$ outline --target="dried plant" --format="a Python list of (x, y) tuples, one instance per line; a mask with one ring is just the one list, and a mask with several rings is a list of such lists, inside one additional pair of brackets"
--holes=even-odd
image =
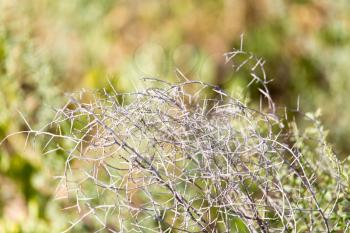
[[(66, 155), (65, 171), (60, 178), (60, 190), (66, 190), (63, 197), (75, 203), (66, 209), (76, 209), (80, 216), (65, 232), (70, 231), (82, 222), (100, 225), (97, 231), (121, 232), (332, 232), (340, 224), (336, 217), (346, 184), (344, 180), (342, 166), (325, 140), (326, 134), (315, 114), (305, 114), (311, 126), (302, 131), (298, 129), (296, 123), (288, 119), (290, 112), (279, 114), (267, 88), (268, 81), (263, 68), (264, 62), (253, 55), (240, 49), (225, 54), (227, 62), (232, 62), (236, 71), (248, 68), (254, 84), (258, 85), (263, 98), (259, 109), (255, 109), (242, 101), (231, 96), (214, 86), (198, 81), (191, 81), (182, 76), (183, 82), (169, 83), (161, 80), (146, 79), (157, 83), (159, 87), (150, 87), (131, 93), (106, 92), (98, 93), (84, 91), (70, 97), (66, 105), (57, 111), (55, 119), (44, 129), (36, 131), (31, 129), (26, 133), (50, 137), (45, 148), (46, 152), (61, 151)], [(88, 94), (94, 100), (87, 103), (83, 98)]]

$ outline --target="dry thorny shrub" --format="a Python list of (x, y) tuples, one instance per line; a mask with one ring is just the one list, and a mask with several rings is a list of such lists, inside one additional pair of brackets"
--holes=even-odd
[[(339, 209), (338, 204), (343, 195), (346, 183), (342, 175), (342, 166), (325, 140), (325, 132), (316, 115), (305, 114), (311, 126), (303, 131), (298, 130), (294, 121), (288, 119), (289, 112), (281, 114), (270, 97), (267, 86), (268, 81), (263, 69), (264, 61), (249, 53), (239, 49), (225, 54), (227, 62), (231, 61), (236, 72), (244, 67), (249, 70), (252, 80), (258, 86), (263, 98), (259, 109), (254, 109), (242, 101), (209, 84), (185, 79), (177, 83), (170, 83), (155, 79), (147, 79), (158, 83), (158, 87), (151, 87), (131, 93), (106, 93), (83, 92), (71, 96), (67, 104), (57, 111), (55, 119), (42, 131), (29, 130), (28, 134), (45, 135), (49, 138), (46, 145), (60, 145), (46, 153), (59, 150), (67, 155), (64, 172), (60, 179), (60, 184), (67, 192), (66, 198), (74, 203), (66, 209), (76, 209), (79, 214), (77, 218), (66, 231), (70, 231), (82, 222), (99, 225), (96, 231), (121, 232), (328, 232), (343, 227), (337, 217)], [(86, 93), (95, 100), (88, 103), (82, 101)]]

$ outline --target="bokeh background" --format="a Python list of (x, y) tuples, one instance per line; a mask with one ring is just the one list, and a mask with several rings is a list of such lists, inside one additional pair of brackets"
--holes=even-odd
[[(340, 158), (350, 155), (350, 2), (346, 0), (166, 0), (100, 0), (96, 1), (82, 0), (0, 0), (0, 140), (11, 133), (28, 129), (18, 111), (22, 113), (32, 127), (37, 128), (48, 122), (54, 113), (53, 109), (65, 101), (64, 94), (84, 88), (93, 89), (106, 87), (109, 80), (119, 92), (142, 87), (141, 77), (153, 77), (176, 81), (174, 69), (178, 68), (190, 79), (198, 79), (218, 85), (229, 91), (240, 92), (250, 80), (243, 76), (233, 74), (231, 65), (225, 65), (223, 54), (240, 46), (240, 36), (244, 33), (244, 49), (265, 58), (267, 75), (274, 80), (270, 86), (272, 95), (279, 106), (295, 108), (299, 96), (301, 109), (306, 112), (322, 108), (324, 126), (329, 130), (329, 138)], [(46, 142), (38, 140), (35, 144), (30, 143), (25, 147), (26, 135), (16, 135), (5, 141), (0, 147), (0, 232), (58, 232), (64, 230), (71, 218), (55, 198), (57, 194), (55, 176), (60, 174), (64, 161), (59, 155), (42, 156), (39, 147)], [(88, 225), (83, 225), (79, 232), (94, 232)], [(252, 102), (256, 100), (252, 93)]]

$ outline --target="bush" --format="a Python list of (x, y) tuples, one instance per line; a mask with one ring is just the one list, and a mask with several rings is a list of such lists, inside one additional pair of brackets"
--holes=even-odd
[[(326, 132), (318, 119), (320, 112), (303, 114), (297, 110), (278, 109), (270, 96), (262, 60), (240, 49), (226, 54), (227, 62), (233, 62), (236, 71), (248, 70), (252, 78), (250, 85), (255, 85), (263, 96), (259, 108), (252, 106), (241, 98), (235, 98), (214, 86), (198, 81), (189, 81), (178, 71), (179, 83), (170, 83), (155, 79), (146, 79), (158, 85), (130, 93), (117, 93), (112, 87), (101, 92), (83, 91), (70, 97), (66, 105), (57, 111), (55, 119), (41, 131), (29, 130), (27, 134), (46, 135), (49, 139), (44, 149), (47, 153), (60, 151), (66, 158), (65, 168), (60, 180), (58, 196), (67, 200), (67, 209), (76, 209), (80, 217), (65, 231), (69, 231), (81, 223), (89, 229), (114, 232), (330, 232), (347, 229), (348, 225), (346, 198), (348, 183), (345, 165), (339, 162), (326, 140)], [(305, 117), (303, 130), (299, 129), (293, 118), (296, 114)]]

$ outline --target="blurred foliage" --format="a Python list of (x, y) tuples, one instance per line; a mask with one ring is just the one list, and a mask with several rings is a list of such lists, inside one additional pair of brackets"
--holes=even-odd
[[(219, 85), (227, 90), (242, 90), (248, 82), (244, 76), (232, 77), (232, 67), (225, 65), (222, 54), (239, 45), (241, 32), (245, 34), (244, 47), (266, 59), (266, 70), (274, 81), (271, 85), (272, 95), (282, 106), (295, 107), (299, 94), (303, 111), (309, 111), (321, 107), (323, 111), (323, 120), (338, 153), (342, 159), (350, 153), (349, 139), (350, 133), (350, 105), (347, 101), (350, 97), (350, 82), (348, 68), (350, 53), (350, 2), (346, 0), (285, 0), (281, 1), (267, 0), (256, 1), (224, 0), (171, 0), (167, 1), (113, 0), (90, 1), (84, 0), (68, 1), (30, 0), (0, 0), (0, 139), (13, 132), (28, 129), (18, 111), (22, 112), (32, 128), (39, 128), (52, 117), (51, 108), (61, 104), (63, 93), (83, 88), (101, 88), (106, 86), (108, 78), (118, 91), (126, 91), (142, 85), (138, 78), (145, 76), (154, 76), (166, 79), (175, 79), (174, 70), (177, 66), (189, 79), (199, 79)], [(63, 229), (68, 217), (61, 213), (59, 203), (52, 200), (56, 184), (52, 178), (63, 164), (59, 157), (41, 157), (36, 145), (45, 143), (30, 144), (24, 149), (26, 135), (17, 135), (4, 142), (0, 148), (0, 232), (56, 232)], [(250, 94), (253, 99), (258, 95)]]

